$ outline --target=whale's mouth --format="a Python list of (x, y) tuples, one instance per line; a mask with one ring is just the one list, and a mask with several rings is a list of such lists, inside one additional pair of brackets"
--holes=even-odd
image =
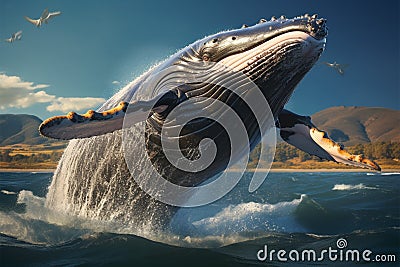
[(313, 38), (316, 41), (320, 41), (324, 42), (327, 35), (326, 19), (318, 18), (317, 15), (310, 16), (306, 14), (304, 16), (288, 19), (283, 16), (277, 19), (273, 16), (269, 22), (263, 19), (257, 24), (253, 26), (244, 25), (241, 29), (234, 30), (217, 34), (204, 39), (197, 44), (197, 56), (206, 61), (218, 62), (227, 57), (237, 54), (241, 54), (253, 49), (261, 45), (272, 41), (281, 35), (292, 32), (302, 32)]
[(258, 70), (260, 73), (268, 67), (268, 63), (272, 64), (275, 62), (282, 61), (284, 56), (288, 58), (291, 53), (296, 50), (299, 56), (306, 58), (304, 59), (318, 57), (322, 52), (326, 42), (325, 38), (320, 40), (316, 39), (307, 33), (302, 31), (297, 30), (295, 31), (289, 31), (274, 37), (252, 48), (237, 54), (232, 55), (222, 59), (219, 63), (229, 66), (230, 69), (246, 73), (252, 70)]
[(303, 31), (296, 30), (283, 33), (255, 47), (244, 52), (232, 55), (221, 60), (219, 64), (223, 64), (235, 71), (242, 72), (254, 82), (262, 92), (268, 102), (275, 117), (288, 101), (296, 86), (313, 66), (316, 62), (323, 51), (325, 46), (326, 38), (318, 39)]
[(278, 114), (288, 100), (295, 87), (316, 62), (323, 51), (325, 46), (327, 33), (326, 20), (315, 15), (311, 16), (306, 15), (300, 17), (289, 19), (282, 17), (278, 19), (273, 18), (269, 21), (261, 20), (258, 24), (229, 32), (215, 35), (205, 40), (204, 45), (200, 50), (199, 55), (203, 60), (216, 62), (225, 66), (234, 71), (243, 73), (248, 77), (260, 88), (274, 112), (274, 116)]
[[(327, 33), (326, 20), (322, 18), (317, 20), (315, 15), (312, 17), (307, 17), (307, 22), (304, 22), (304, 18), (302, 17), (291, 19), (281, 19), (277, 21), (275, 20), (267, 22), (261, 22), (255, 25), (253, 31), (261, 31), (261, 33), (250, 33), (252, 34), (261, 36), (261, 38), (255, 38), (256, 42), (249, 42), (250, 45), (248, 47), (244, 47), (238, 54), (253, 50), (258, 48), (256, 47), (263, 47), (263, 45), (267, 43), (272, 43), (268, 46), (271, 46), (279, 42), (282, 36), (290, 36), (296, 38), (296, 36), (303, 39), (312, 38), (315, 43), (325, 44), (326, 40)], [(264, 32), (267, 28), (268, 30), (265, 34)]]

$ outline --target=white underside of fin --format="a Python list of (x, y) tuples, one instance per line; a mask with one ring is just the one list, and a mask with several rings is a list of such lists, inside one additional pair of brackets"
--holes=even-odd
[(355, 155), (351, 154), (344, 149), (343, 149), (341, 145), (330, 139), (324, 132), (319, 130), (316, 128), (310, 128), (310, 135), (313, 140), (328, 153), (333, 157), (336, 162), (342, 163), (353, 166), (378, 170), (381, 168), (374, 162), (370, 160), (365, 158), (361, 155)]
[(333, 160), (329, 152), (326, 151), (318, 145), (318, 143), (311, 137), (310, 132), (310, 128), (303, 124), (295, 124), (295, 126), (291, 128), (282, 128), (282, 130), (292, 133), (285, 141), (303, 151), (308, 153), (312, 155), (318, 156), (320, 158), (329, 160)]
[(331, 139), (329, 137), (324, 131), (321, 131), (314, 127), (310, 127), (304, 124), (295, 124), (294, 127), (288, 128), (281, 128), (281, 131), (285, 131), (291, 133), (285, 141), (294, 146), (312, 155), (328, 160), (353, 166), (358, 167), (367, 168), (380, 171), (380, 167), (374, 162), (365, 158), (361, 155), (354, 155), (344, 150), (342, 146)]

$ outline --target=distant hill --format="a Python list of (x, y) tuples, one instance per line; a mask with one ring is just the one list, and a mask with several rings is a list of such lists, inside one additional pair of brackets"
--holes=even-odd
[(40, 144), (47, 143), (51, 142), (50, 139), (42, 137), (38, 132), (38, 128), (42, 121), (41, 119), (37, 117), (32, 115), (18, 114), (0, 114), (0, 146), (3, 146), (23, 143), (24, 144), (35, 145)]
[(347, 146), (363, 143), (385, 141), (400, 142), (400, 111), (383, 108), (367, 107), (357, 107), (353, 106), (349, 107), (339, 106), (341, 107), (334, 107), (323, 110), (312, 115), (312, 120), (317, 127), (322, 130), (327, 131), (330, 137), (336, 141), (342, 143)]

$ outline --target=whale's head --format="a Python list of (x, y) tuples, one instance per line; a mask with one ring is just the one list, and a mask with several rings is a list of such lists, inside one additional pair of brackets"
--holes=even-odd
[(182, 61), (189, 62), (213, 62), (222, 64), (235, 71), (242, 72), (258, 86), (268, 101), (274, 114), (279, 113), (282, 107), (288, 100), (294, 89), (299, 82), (315, 63), (324, 49), (327, 33), (326, 20), (315, 15), (311, 16), (307, 15), (287, 20), (284, 16), (277, 18), (273, 17), (268, 21), (263, 19), (253, 26), (243, 25), (243, 28), (218, 33), (207, 37), (198, 41), (186, 48), (180, 56)]
[[(147, 82), (141, 86), (161, 98), (153, 107), (154, 112), (146, 121), (146, 148), (153, 165), (168, 180), (182, 185), (182, 180), (176, 181), (176, 177), (185, 177), (184, 185), (192, 186), (204, 181), (230, 166), (258, 144), (268, 130), (274, 127), (274, 121), (291, 95), (295, 87), (316, 62), (324, 49), (327, 34), (326, 21), (316, 16), (305, 16), (289, 19), (282, 17), (278, 19), (273, 18), (269, 21), (261, 20), (258, 24), (215, 34), (197, 41), (178, 52), (151, 72)], [(268, 141), (274, 144), (274, 138), (269, 138)], [(135, 123), (129, 124), (125, 118), (125, 126)], [(174, 154), (169, 159), (168, 153)]]

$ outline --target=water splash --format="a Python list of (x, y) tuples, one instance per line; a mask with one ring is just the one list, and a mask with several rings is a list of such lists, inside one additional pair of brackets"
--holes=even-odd
[(130, 173), (126, 166), (121, 147), (121, 134), (118, 132), (111, 134), (87, 139), (71, 141), (64, 154), (55, 173), (46, 198), (46, 207), (83, 218), (88, 218), (101, 221), (115, 221), (129, 226), (133, 225), (139, 228), (150, 225), (157, 226), (169, 218), (172, 208), (160, 203), (146, 195), (138, 186), (132, 176), (140, 173)]
[[(122, 130), (113, 133), (95, 137), (70, 141), (56, 169), (45, 200), (45, 206), (49, 209), (81, 218), (107, 222), (117, 222), (128, 227), (134, 226), (139, 229), (150, 227), (157, 228), (169, 219), (174, 209), (151, 198), (140, 189), (133, 178), (134, 175), (143, 175), (140, 171), (130, 172), (125, 161), (122, 143)], [(133, 99), (136, 92), (147, 74), (145, 73), (123, 88), (105, 103), (98, 111), (102, 111), (114, 107), (121, 101), (129, 101)], [(139, 167), (142, 154), (139, 150), (135, 159)], [(149, 97), (148, 92), (141, 91), (141, 99)], [(133, 147), (136, 141), (132, 139)]]

